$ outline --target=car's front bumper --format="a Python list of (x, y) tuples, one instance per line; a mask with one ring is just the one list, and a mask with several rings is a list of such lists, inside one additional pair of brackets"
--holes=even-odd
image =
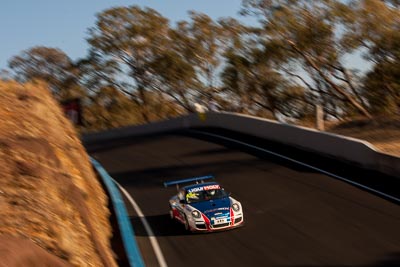
[(243, 216), (239, 216), (241, 217), (236, 217), (234, 218), (234, 222), (232, 224), (232, 221), (226, 223), (220, 224), (213, 224), (209, 222), (199, 221), (194, 221), (190, 226), (190, 230), (193, 232), (213, 232), (218, 231), (227, 230), (239, 227), (243, 225), (244, 224), (244, 220)]

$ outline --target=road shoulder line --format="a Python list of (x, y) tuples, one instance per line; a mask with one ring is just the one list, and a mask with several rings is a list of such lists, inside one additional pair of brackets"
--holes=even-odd
[(138, 205), (128, 192), (117, 182), (114, 179), (114, 183), (116, 184), (126, 197), (134, 209), (142, 223), (147, 233), (156, 256), (158, 262), (160, 267), (166, 267), (168, 266), (166, 262), (164, 257), (154, 233), (151, 228), (142, 211)]

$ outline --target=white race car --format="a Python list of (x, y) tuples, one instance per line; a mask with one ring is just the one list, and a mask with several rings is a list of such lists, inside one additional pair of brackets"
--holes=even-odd
[[(184, 224), (186, 230), (193, 232), (208, 232), (233, 228), (242, 226), (244, 222), (243, 212), (241, 203), (233, 198), (216, 182), (204, 182), (204, 180), (213, 179), (213, 176), (203, 176), (174, 181), (165, 182), (163, 186), (177, 185), (178, 193), (169, 200), (171, 218), (175, 219)], [(179, 189), (179, 184), (185, 183), (196, 182), (196, 184), (192, 184)]]

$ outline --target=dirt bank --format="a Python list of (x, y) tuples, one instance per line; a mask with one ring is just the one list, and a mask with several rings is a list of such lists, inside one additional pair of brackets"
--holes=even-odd
[(12, 250), (15, 255), (28, 255), (36, 265), (24, 264), (6, 266), (50, 266), (47, 262), (55, 262), (69, 266), (116, 266), (109, 243), (111, 229), (108, 219), (107, 198), (89, 163), (89, 159), (72, 126), (64, 116), (44, 84), (32, 83), (22, 85), (14, 82), (0, 82), (0, 168), (1, 172), (0, 187), (0, 239), (0, 243), (6, 240), (12, 249), (0, 249), (0, 259), (9, 258)]
[(393, 155), (400, 157), (400, 116), (393, 116), (391, 117), (378, 117), (373, 121), (368, 120), (364, 119), (359, 119), (334, 125), (328, 128), (327, 131), (342, 135), (348, 136), (364, 140), (369, 142), (375, 146), (379, 150), (385, 153)]

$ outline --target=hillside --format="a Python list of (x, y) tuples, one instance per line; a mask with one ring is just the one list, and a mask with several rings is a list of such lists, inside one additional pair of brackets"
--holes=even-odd
[(107, 198), (91, 167), (88, 157), (72, 125), (64, 117), (60, 108), (52, 98), (45, 85), (38, 83), (19, 84), (15, 82), (0, 82), (0, 167), (1, 171), (0, 188), (0, 260), (0, 266), (116, 266), (109, 240), (112, 234), (108, 219)]
[(400, 157), (400, 116), (395, 117), (391, 117), (382, 118), (376, 118), (375, 121), (370, 121), (362, 119), (337, 124), (328, 128), (327, 131), (342, 135), (348, 136), (364, 140), (369, 142), (375, 146), (379, 150), (385, 153), (393, 155)]

